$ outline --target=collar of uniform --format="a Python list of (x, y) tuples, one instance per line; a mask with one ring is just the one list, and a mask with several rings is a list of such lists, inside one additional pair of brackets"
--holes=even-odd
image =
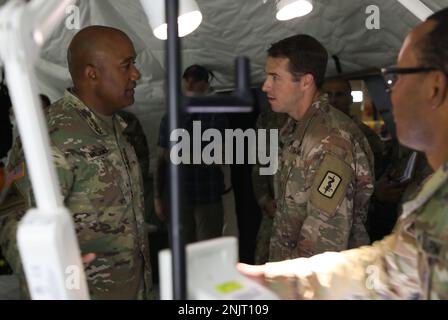
[(404, 218), (417, 209), (424, 205), (448, 179), (448, 162), (447, 162), (433, 174), (431, 178), (429, 178), (415, 199), (410, 201), (403, 204), (403, 218)]
[(326, 95), (321, 95), (316, 101), (312, 103), (312, 104), (305, 114), (304, 114), (303, 118), (298, 121), (296, 121), (299, 126), (303, 126), (306, 127), (312, 118), (313, 118), (317, 111), (321, 111), (325, 112), (329, 110), (329, 105), (328, 100)]
[(120, 124), (121, 130), (122, 131), (124, 131), (129, 125), (127, 121), (125, 119), (121, 114), (116, 113), (115, 116), (116, 121)]
[(296, 120), (290, 117), (282, 130), (282, 134), (286, 137), (291, 137), (291, 133), (296, 132), (298, 133), (294, 135), (294, 140), (299, 140), (301, 141), (311, 121), (319, 111), (327, 111), (329, 107), (328, 100), (325, 95), (321, 95), (310, 107), (305, 114), (302, 119)]
[(322, 110), (322, 111), (326, 112), (328, 111), (330, 106), (327, 94), (323, 94), (319, 96), (318, 100), (315, 101), (312, 105), (312, 107)]
[(75, 95), (74, 96), (73, 92), (69, 89), (65, 91), (64, 98), (65, 102), (75, 109), (79, 114), (86, 122), (89, 126), (96, 134), (100, 136), (104, 136), (108, 134), (105, 126), (95, 113), (83, 102)]

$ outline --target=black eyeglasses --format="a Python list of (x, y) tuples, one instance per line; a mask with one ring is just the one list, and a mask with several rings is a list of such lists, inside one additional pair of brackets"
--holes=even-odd
[(389, 93), (398, 80), (400, 76), (400, 75), (405, 74), (424, 73), (431, 72), (436, 70), (438, 69), (427, 67), (416, 67), (404, 68), (396, 67), (393, 67), (389, 68), (385, 68), (381, 69), (381, 72), (384, 78), (387, 89)]

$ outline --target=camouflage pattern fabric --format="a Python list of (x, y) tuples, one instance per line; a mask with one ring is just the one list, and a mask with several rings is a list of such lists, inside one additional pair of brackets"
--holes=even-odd
[(270, 239), (272, 234), (273, 218), (271, 217), (263, 211), (262, 219), (261, 221), (256, 240), (255, 259), (255, 264), (258, 265), (264, 264), (269, 261), (269, 255)]
[(123, 133), (133, 147), (139, 162), (143, 179), (144, 191), (145, 211), (144, 218), (146, 222), (150, 222), (153, 215), (154, 215), (152, 189), (152, 181), (150, 175), (150, 152), (145, 133), (144, 132), (139, 120), (133, 113), (123, 110), (118, 112), (118, 115), (126, 122), (127, 126), (124, 130)]
[(385, 162), (385, 146), (383, 142), (376, 132), (364, 123), (355, 117), (351, 117), (351, 118), (362, 132), (365, 136), (368, 142), (374, 156), (374, 162), (375, 180), (377, 180), (381, 175), (384, 172), (386, 163)]
[[(113, 116), (111, 125), (96, 115), (76, 97), (67, 91), (63, 99), (51, 106), (48, 116), (48, 122), (53, 155), (65, 204), (72, 214), (81, 251), (85, 254), (93, 251), (98, 257), (85, 268), (91, 299), (143, 299), (153, 297), (148, 238), (144, 228), (143, 214), (144, 206), (143, 201), (142, 178), (137, 158), (133, 149), (123, 134), (126, 124), (119, 116)], [(9, 242), (15, 242), (15, 230), (18, 220), (15, 215), (6, 216), (7, 233), (11, 237)], [(27, 197), (27, 207), (34, 205), (31, 197)], [(18, 261), (17, 252), (15, 258), (10, 255), (10, 259)], [(24, 183), (29, 183), (27, 178)]]
[(149, 153), (149, 149), (147, 141), (146, 136), (140, 123), (137, 117), (133, 113), (126, 111), (119, 111), (118, 114), (126, 123), (127, 125), (123, 132), (129, 142), (133, 147), (137, 156), (140, 165), (143, 178), (146, 179), (149, 175), (150, 158)]
[[(26, 164), (24, 158), (22, 143), (18, 135), (14, 141), (13, 146), (10, 151), (5, 169), (5, 187), (0, 194), (0, 245), (7, 260), (17, 274), (23, 273), (21, 267), (15, 240), (18, 223), (25, 214), (28, 208), (28, 204), (31, 200), (29, 197), (30, 180), (26, 178), (27, 172)], [(24, 297), (28, 297), (26, 286), (22, 280), (22, 291)], [(43, 109), (45, 116), (48, 116), (49, 106), (45, 106)]]
[(25, 214), (27, 210), (26, 202), (16, 185), (8, 186), (8, 189), (4, 191), (4, 199), (0, 201), (0, 245), (2, 253), (4, 257), (12, 269), (20, 278), (20, 285), (21, 297), (24, 299), (28, 299), (29, 297), (23, 275), (23, 271), (19, 259), (16, 238), (16, 233), (18, 224)]
[[(6, 259), (11, 266), (15, 273), (20, 274), (22, 273), (21, 267), (19, 259), (16, 241), (16, 234), (18, 222), (22, 219), (28, 209), (29, 191), (30, 182), (26, 177), (27, 171), (24, 158), (21, 140), (17, 137), (10, 152), (5, 170), (6, 174), (6, 182), (4, 190), (0, 195), (0, 246)], [(26, 288), (22, 288), (22, 292), (26, 293)], [(24, 297), (28, 296), (25, 293)]]
[(309, 109), (300, 122), (290, 118), (280, 132), (279, 169), (274, 178), (274, 184), (277, 207), (274, 219), (273, 232), (270, 244), (270, 261), (275, 261), (300, 257), (307, 257), (327, 251), (339, 251), (364, 245), (369, 243), (365, 225), (369, 200), (373, 190), (373, 156), (367, 141), (361, 131), (346, 115), (330, 106), (325, 96), (321, 96)]
[[(258, 204), (262, 210), (262, 218), (256, 240), (255, 263), (258, 264), (263, 264), (267, 262), (269, 258), (269, 245), (272, 232), (273, 218), (267, 214), (263, 208), (266, 202), (275, 199), (273, 184), (273, 176), (259, 175), (260, 164), (255, 164), (252, 169), (252, 180), (254, 192)], [(283, 126), (288, 118), (287, 114), (273, 112), (270, 110), (260, 114), (257, 120), (256, 127), (258, 129), (265, 129), (269, 130), (274, 129), (280, 130)], [(269, 134), (267, 134), (267, 141), (266, 150), (270, 150), (269, 138)]]
[(403, 212), (392, 234), (370, 246), (337, 253), (326, 253), (307, 259), (303, 258), (282, 262), (267, 264), (266, 275), (274, 289), (284, 298), (329, 299), (448, 299), (448, 222), (446, 215), (448, 208), (448, 163), (444, 164), (432, 177), (428, 179), (416, 197), (403, 205)]

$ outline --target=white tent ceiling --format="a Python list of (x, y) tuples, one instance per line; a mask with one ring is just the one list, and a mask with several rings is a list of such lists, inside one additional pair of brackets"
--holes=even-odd
[[(271, 43), (297, 33), (306, 33), (314, 36), (323, 43), (331, 55), (338, 55), (344, 72), (353, 72), (372, 67), (381, 67), (393, 64), (405, 35), (419, 22), (416, 17), (395, 0), (314, 0), (315, 10), (308, 16), (284, 22), (275, 20), (274, 0), (223, 0), (196, 0), (204, 17), (202, 24), (195, 32), (182, 40), (183, 49), (182, 54), (184, 67), (194, 63), (202, 64), (213, 70), (218, 80), (214, 84), (214, 88), (229, 88), (233, 86), (233, 59), (239, 55), (249, 56), (251, 63), (253, 84), (261, 84), (264, 74), (265, 51)], [(124, 31), (133, 39), (138, 55), (137, 64), (143, 75), (137, 88), (135, 105), (129, 109), (138, 115), (143, 124), (154, 155), (159, 120), (164, 110), (165, 89), (164, 84), (164, 52), (165, 42), (157, 39), (153, 35), (139, 1), (135, 0), (78, 0), (76, 4), (80, 10), (80, 27), (97, 24), (116, 27)], [(53, 101), (61, 97), (65, 88), (70, 86), (66, 60), (66, 49), (72, 37), (78, 30), (69, 30), (63, 22), (43, 48), (42, 56), (37, 68), (40, 90), (49, 96)], [(380, 30), (370, 30), (366, 29), (366, 8), (370, 5), (377, 5), (380, 10)], [(448, 0), (422, 0), (433, 11), (448, 6)], [(328, 71), (328, 75), (335, 75), (335, 65), (330, 59)]]

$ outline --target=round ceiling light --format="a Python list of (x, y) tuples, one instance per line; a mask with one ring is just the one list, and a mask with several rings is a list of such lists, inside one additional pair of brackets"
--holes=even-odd
[[(195, 0), (179, 0), (179, 14), (178, 21), (179, 37), (183, 37), (191, 33), (198, 28), (202, 21), (202, 15)], [(154, 34), (158, 39), (165, 40), (167, 39), (167, 26), (165, 16), (165, 0), (142, 0), (141, 2), (148, 17), (149, 22)]]
[(279, 0), (277, 3), (277, 12), (276, 16), (277, 20), (283, 21), (292, 19), (298, 17), (304, 16), (310, 13), (313, 9), (313, 5), (310, 0)]

